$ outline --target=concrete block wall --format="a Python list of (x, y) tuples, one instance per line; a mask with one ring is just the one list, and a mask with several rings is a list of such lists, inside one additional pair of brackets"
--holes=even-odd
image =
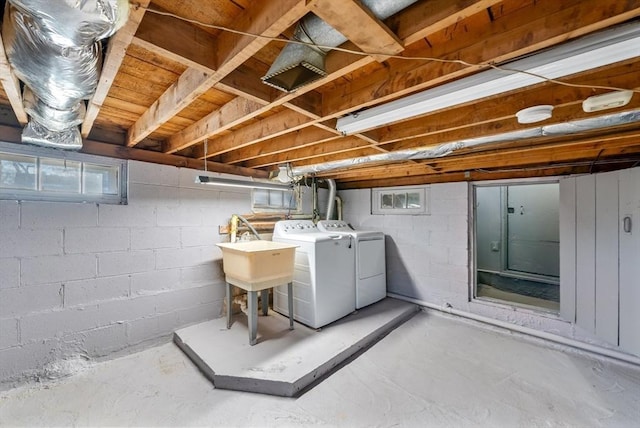
[(130, 347), (154, 342), (185, 325), (221, 316), (224, 287), (220, 250), (214, 244), (227, 238), (218, 234), (218, 225), (226, 223), (233, 212), (246, 213), (250, 211), (250, 192), (243, 189), (220, 189), (194, 184), (198, 171), (130, 161), (129, 205), (0, 201), (0, 383), (38, 375), (46, 364), (75, 357), (96, 358)]
[(470, 242), (469, 203), (470, 192), (468, 183), (430, 184), (430, 213), (425, 215), (371, 215), (371, 189), (345, 190), (338, 192), (344, 203), (344, 219), (357, 229), (380, 230), (386, 234), (387, 282), (388, 292), (436, 305), (440, 307), (450, 306), (459, 310), (587, 342), (607, 346), (604, 342), (556, 315), (471, 299), (472, 287)]
[(467, 212), (468, 190), (466, 183), (449, 183), (429, 186), (430, 212), (424, 215), (371, 215), (371, 191), (367, 189), (339, 191), (344, 203), (344, 218), (357, 229), (379, 230), (384, 232), (386, 236), (387, 278), (388, 291), (408, 297), (431, 302), (443, 301), (461, 303), (467, 300), (468, 268), (468, 216)]

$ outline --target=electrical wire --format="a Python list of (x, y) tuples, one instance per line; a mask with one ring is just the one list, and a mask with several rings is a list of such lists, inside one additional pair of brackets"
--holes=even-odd
[(328, 51), (335, 51), (362, 56), (381, 56), (401, 60), (409, 60), (427, 62), (436, 62), (446, 64), (457, 64), (469, 68), (481, 68), (488, 67), (500, 71), (524, 74), (537, 78), (547, 82), (569, 87), (577, 88), (596, 89), (619, 91), (629, 90), (635, 93), (640, 93), (640, 89), (634, 88), (630, 89), (611, 86), (595, 85), (586, 85), (566, 82), (523, 70), (512, 69), (491, 63), (475, 63), (469, 62), (459, 59), (446, 59), (433, 57), (413, 56), (392, 55), (382, 52), (368, 52), (332, 46), (320, 45), (293, 39), (288, 39), (251, 33), (219, 25), (206, 23), (195, 19), (185, 18), (170, 12), (166, 12), (151, 8), (146, 8), (146, 11), (160, 15), (175, 18), (186, 22), (205, 27), (235, 34), (288, 44), (297, 44)]

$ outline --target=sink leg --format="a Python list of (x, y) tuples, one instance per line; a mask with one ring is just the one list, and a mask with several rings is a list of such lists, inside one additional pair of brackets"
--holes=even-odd
[(288, 308), (289, 318), (290, 324), (289, 329), (292, 330), (294, 329), (294, 323), (293, 302), (293, 283), (289, 281), (288, 286)]
[(232, 309), (232, 288), (230, 283), (226, 281), (226, 289), (227, 317), (226, 319), (227, 329), (230, 329), (231, 325)]
[(257, 291), (247, 291), (248, 309), (248, 316), (249, 338), (249, 342), (252, 346), (256, 344), (257, 330), (257, 320), (258, 316), (257, 299)]
[(265, 317), (266, 316), (268, 315), (269, 301), (269, 290), (267, 289), (263, 289), (265, 290), (261, 290), (261, 301), (262, 313)]

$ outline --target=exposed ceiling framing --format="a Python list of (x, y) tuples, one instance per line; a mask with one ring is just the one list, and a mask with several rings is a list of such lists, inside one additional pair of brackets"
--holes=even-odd
[[(356, 0), (289, 0), (267, 1), (229, 0), (135, 0), (128, 23), (108, 41), (102, 75), (95, 95), (87, 104), (87, 114), (81, 127), (85, 152), (202, 169), (206, 157), (209, 170), (263, 177), (283, 163), (301, 166), (432, 145), (468, 138), (492, 135), (538, 126), (518, 124), (515, 112), (540, 103), (554, 105), (553, 116), (541, 124), (560, 123), (615, 112), (585, 113), (580, 106), (583, 99), (607, 90), (544, 83), (344, 137), (335, 129), (337, 117), (474, 74), (490, 65), (503, 63), (618, 24), (640, 19), (640, 1), (588, 0), (423, 0), (381, 22)], [(640, 123), (566, 136), (498, 143), (461, 151), (444, 158), (370, 165), (327, 172), (319, 175), (336, 179), (341, 188), (352, 188), (579, 173), (637, 165), (640, 160)], [(341, 48), (367, 53), (359, 55), (333, 50), (326, 57), (327, 76), (291, 93), (280, 92), (260, 81), (292, 33), (292, 28), (306, 13), (315, 13), (349, 39)], [(21, 100), (21, 88), (0, 48), (0, 102), (3, 114), (0, 138), (18, 143), (20, 126), (28, 120)], [(640, 90), (640, 45), (634, 59), (566, 77), (563, 82)], [(461, 59), (476, 66), (394, 57)], [(640, 109), (640, 93), (635, 93), (630, 104), (616, 111)], [(231, 28), (247, 34), (224, 31), (217, 27)]]

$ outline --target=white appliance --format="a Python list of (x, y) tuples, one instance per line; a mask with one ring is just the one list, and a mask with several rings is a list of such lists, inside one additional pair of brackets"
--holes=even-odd
[(347, 234), (353, 237), (355, 248), (355, 264), (356, 274), (355, 279), (356, 301), (356, 309), (361, 308), (376, 302), (386, 297), (385, 239), (384, 232), (355, 230), (345, 222), (340, 220), (322, 220), (317, 223), (318, 230), (331, 234)]
[[(296, 245), (293, 288), (294, 306), (294, 319), (313, 328), (318, 328), (344, 317), (355, 310), (355, 290), (354, 286), (355, 268), (355, 251), (352, 237), (347, 234), (321, 233), (311, 220), (286, 220), (275, 223), (272, 241), (291, 243)], [(274, 291), (273, 304), (274, 310), (288, 316), (287, 286), (277, 286)]]

